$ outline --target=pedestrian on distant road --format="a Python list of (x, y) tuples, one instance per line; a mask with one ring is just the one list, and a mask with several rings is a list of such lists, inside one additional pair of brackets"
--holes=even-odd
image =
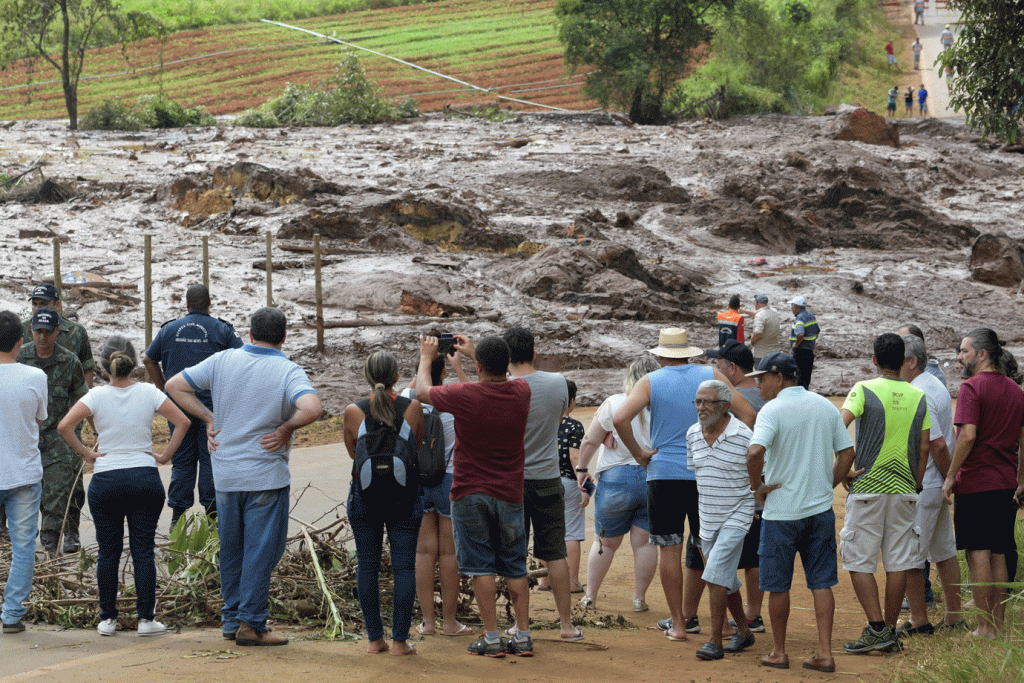
[(928, 105), (927, 103), (928, 93), (923, 84), (920, 84), (918, 92), (918, 104), (919, 116), (928, 116)]
[(914, 24), (924, 25), (924, 15), (926, 7), (926, 3), (925, 0), (915, 0), (914, 5), (914, 11), (915, 15)]
[(912, 49), (914, 62), (914, 69), (919, 71), (920, 67), (920, 61), (923, 50), (923, 45), (918, 37), (912, 45)]

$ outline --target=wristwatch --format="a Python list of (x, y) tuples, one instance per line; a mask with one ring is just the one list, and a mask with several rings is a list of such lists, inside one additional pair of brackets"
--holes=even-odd
[(586, 473), (588, 472), (588, 468), (584, 467), (583, 468), (579, 467), (575, 467), (575, 471), (579, 473)]

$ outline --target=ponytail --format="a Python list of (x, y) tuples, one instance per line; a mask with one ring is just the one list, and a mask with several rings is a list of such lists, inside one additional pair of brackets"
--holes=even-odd
[(389, 389), (396, 383), (398, 376), (397, 361), (393, 355), (385, 351), (376, 351), (369, 356), (364, 367), (364, 375), (369, 384), (373, 387), (373, 394), (370, 405), (370, 413), (373, 418), (393, 428), (396, 416), (394, 402), (389, 393)]

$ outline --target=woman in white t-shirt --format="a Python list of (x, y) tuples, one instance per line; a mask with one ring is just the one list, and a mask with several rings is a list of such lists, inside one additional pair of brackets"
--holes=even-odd
[[(607, 398), (595, 414), (581, 444), (577, 475), (580, 486), (588, 479), (597, 483), (594, 505), (596, 536), (588, 557), (586, 592), (578, 603), (585, 608), (593, 608), (600, 586), (627, 531), (629, 532), (634, 555), (634, 587), (633, 610), (637, 612), (647, 611), (646, 594), (657, 566), (657, 547), (650, 544), (650, 528), (647, 507), (646, 472), (618, 440), (613, 424), (613, 417), (639, 380), (660, 367), (654, 357), (648, 355), (634, 361), (627, 370), (622, 393)], [(645, 409), (633, 419), (631, 424), (634, 437), (642, 449), (650, 450), (649, 411)], [(598, 460), (593, 474), (587, 471), (596, 452)]]
[[(114, 335), (107, 340), (101, 352), (100, 366), (109, 381), (108, 385), (96, 387), (74, 405), (58, 426), (60, 433), (83, 460), (95, 465), (88, 491), (88, 500), (95, 527), (98, 546), (97, 577), (101, 620), (96, 630), (103, 636), (113, 636), (117, 629), (117, 610), (118, 570), (123, 549), (124, 525), (127, 519), (137, 600), (138, 632), (141, 636), (159, 635), (166, 631), (165, 625), (154, 620), (156, 580), (154, 553), (157, 523), (165, 501), (165, 492), (156, 465), (167, 463), (180, 444), (191, 422), (177, 406), (152, 384), (136, 382), (129, 378), (137, 363), (136, 351), (126, 338)], [(175, 427), (163, 455), (152, 452), (152, 422), (156, 413), (164, 417)], [(90, 415), (98, 436), (93, 451), (86, 448), (74, 433), (74, 427)]]

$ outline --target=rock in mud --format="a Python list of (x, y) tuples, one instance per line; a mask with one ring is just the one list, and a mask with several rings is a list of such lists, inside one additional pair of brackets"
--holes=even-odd
[(1024, 248), (1019, 241), (1010, 238), (1004, 234), (988, 234), (979, 236), (972, 246), (969, 264), (972, 279), (989, 284), (1006, 287), (1017, 287), (1024, 278)]
[(887, 122), (884, 118), (862, 107), (850, 112), (842, 112), (837, 115), (835, 126), (834, 139), (844, 141), (854, 141), (877, 145), (886, 145), (898, 148), (900, 144), (899, 131), (897, 124)]

